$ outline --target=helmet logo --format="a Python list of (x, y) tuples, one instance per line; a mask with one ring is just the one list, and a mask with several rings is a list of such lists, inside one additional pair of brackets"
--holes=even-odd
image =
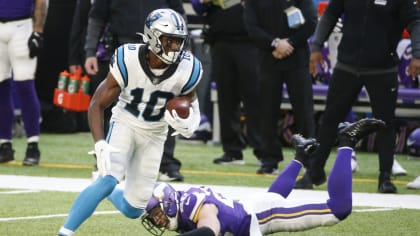
[(151, 26), (153, 23), (154, 22), (163, 16), (162, 15), (160, 12), (156, 12), (156, 13), (151, 15), (147, 18), (145, 24), (148, 26), (146, 27), (151, 27)]

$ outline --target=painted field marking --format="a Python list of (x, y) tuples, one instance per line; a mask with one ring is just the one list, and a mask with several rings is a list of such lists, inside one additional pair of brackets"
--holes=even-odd
[[(68, 214), (53, 214), (49, 215), (45, 215), (33, 216), (13, 217), (10, 217), (0, 218), (0, 222), (21, 221), (24, 220), (45, 219), (52, 218), (58, 218), (67, 217)], [(118, 211), (96, 211), (92, 214), (95, 215), (105, 215), (116, 214), (121, 213)]]
[(18, 194), (22, 194), (31, 193), (39, 192), (42, 190), (15, 190), (13, 191), (8, 191), (0, 192), (0, 195)]
[[(42, 177), (9, 175), (0, 175), (0, 188), (20, 190), (44, 190), (55, 191), (76, 192), (80, 192), (91, 183), (91, 179), (73, 178)], [(420, 210), (420, 195), (412, 194), (391, 194), (365, 193), (355, 192), (353, 195), (353, 206), (388, 208), (399, 208), (416, 209)], [(219, 192), (232, 199), (243, 199), (249, 196), (267, 191), (267, 188), (255, 187), (235, 186), (205, 185), (214, 189), (214, 191)], [(296, 189), (291, 192), (289, 198), (295, 199), (301, 201), (313, 202), (314, 198), (323, 203), (328, 197), (328, 192), (324, 190), (302, 190)], [(193, 186), (199, 186), (201, 185), (182, 183), (171, 183), (175, 188), (181, 190)], [(123, 187), (124, 183), (123, 183), (118, 186)]]

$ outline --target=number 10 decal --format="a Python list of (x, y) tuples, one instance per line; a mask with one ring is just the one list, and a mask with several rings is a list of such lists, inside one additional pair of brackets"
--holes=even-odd
[(144, 120), (149, 121), (156, 121), (160, 120), (163, 116), (165, 111), (166, 106), (159, 108), (159, 111), (155, 111), (156, 107), (158, 103), (159, 99), (164, 99), (166, 104), (170, 99), (175, 96), (171, 93), (157, 90), (150, 94), (149, 101), (146, 102), (146, 106), (143, 111), (139, 111), (139, 105), (143, 100), (144, 88), (137, 88), (132, 90), (130, 94), (133, 98), (130, 103), (126, 103), (125, 109), (135, 116), (137, 117), (141, 114)]

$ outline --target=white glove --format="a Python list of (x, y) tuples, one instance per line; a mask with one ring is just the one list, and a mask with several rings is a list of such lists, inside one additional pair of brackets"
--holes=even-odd
[(164, 115), (165, 120), (171, 127), (175, 129), (176, 132), (172, 133), (172, 137), (173, 136), (180, 134), (187, 138), (191, 137), (195, 131), (198, 127), (200, 122), (200, 113), (199, 109), (198, 98), (191, 103), (192, 107), (190, 107), (189, 113), (188, 117), (184, 119), (179, 117), (176, 111), (174, 110), (170, 111), (166, 110), (165, 113), (165, 117)]
[(120, 151), (119, 150), (109, 144), (104, 140), (99, 140), (101, 141), (96, 142), (94, 146), (97, 162), (98, 171), (100, 176), (105, 176), (109, 174), (110, 174), (111, 168), (111, 162), (110, 157), (111, 153), (115, 153)]

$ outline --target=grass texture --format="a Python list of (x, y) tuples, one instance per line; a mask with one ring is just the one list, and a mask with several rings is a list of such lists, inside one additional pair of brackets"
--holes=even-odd
[[(0, 189), (0, 201), (3, 205), (0, 209), (0, 235), (16, 236), (21, 235), (55, 235), (62, 224), (77, 193), (45, 191), (35, 192), (12, 192), (14, 189)], [(14, 140), (13, 145), (15, 152), (16, 163), (0, 165), (0, 174), (36, 176), (90, 178), (94, 159), (86, 153), (93, 148), (93, 142), (89, 133), (76, 133), (72, 134), (42, 134), (40, 143), (41, 155), (41, 164), (36, 167), (24, 167), (20, 165), (26, 148), (26, 140), (22, 138)], [(174, 155), (183, 162), (181, 172), (184, 176), (186, 183), (203, 184), (268, 187), (275, 177), (255, 175), (258, 164), (250, 149), (245, 150), (244, 155), (246, 164), (241, 166), (221, 165), (214, 165), (211, 160), (223, 154), (221, 146), (201, 143), (193, 144), (178, 140)], [(384, 211), (365, 211), (368, 207), (355, 207), (353, 213), (344, 221), (332, 227), (322, 227), (302, 232), (290, 233), (278, 233), (273, 235), (386, 235), (419, 235), (420, 229), (418, 222), (420, 210), (395, 209)], [(103, 201), (96, 211), (103, 214), (95, 215), (88, 219), (77, 232), (76, 235), (133, 235), (146, 236), (150, 234), (144, 230), (139, 221), (126, 218), (117, 212), (108, 201)], [(360, 169), (353, 177), (353, 192), (362, 192), (375, 193), (377, 188), (378, 164), (377, 154), (357, 151), (357, 156)], [(406, 190), (405, 185), (420, 174), (420, 161), (408, 160), (405, 154), (397, 154), (398, 162), (409, 172), (407, 176), (394, 177), (393, 181), (398, 188), (399, 194), (420, 194), (420, 190)], [(284, 148), (285, 159), (280, 165), (281, 169), (293, 158), (293, 149)], [(325, 168), (327, 172), (331, 169), (336, 153), (332, 153)], [(316, 186), (316, 190), (326, 190), (326, 185)], [(177, 235), (167, 231), (164, 235)]]

